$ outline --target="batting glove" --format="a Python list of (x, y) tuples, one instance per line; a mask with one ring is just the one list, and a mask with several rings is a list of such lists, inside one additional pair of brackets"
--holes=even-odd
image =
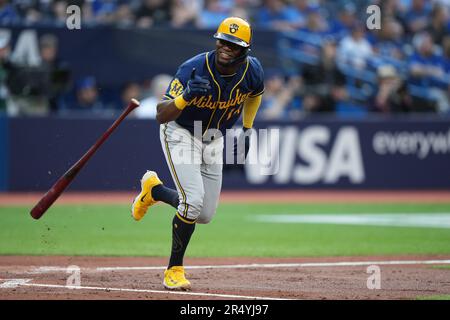
[(243, 130), (239, 136), (237, 140), (234, 141), (234, 155), (236, 156), (237, 164), (241, 164), (245, 163), (249, 150), (250, 146), (250, 140), (251, 132), (249, 128), (247, 128), (243, 127)]
[(187, 84), (187, 86), (183, 94), (183, 96), (184, 100), (189, 101), (190, 101), (196, 97), (206, 95), (211, 89), (210, 83), (209, 80), (205, 79), (200, 76), (195, 75), (196, 70), (197, 69), (193, 68), (190, 79)]

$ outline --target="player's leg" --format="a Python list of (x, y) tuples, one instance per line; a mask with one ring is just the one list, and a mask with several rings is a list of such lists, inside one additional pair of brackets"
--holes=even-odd
[(172, 246), (169, 264), (164, 276), (164, 286), (169, 289), (190, 289), (190, 282), (184, 277), (183, 261), (185, 252), (195, 228), (195, 223), (202, 209), (204, 194), (203, 182), (200, 168), (202, 147), (201, 142), (195, 140), (188, 131), (180, 127), (175, 122), (171, 122), (161, 126), (161, 139), (162, 145), (168, 166), (177, 189), (179, 197), (179, 204), (175, 215), (172, 222)]
[(190, 132), (174, 122), (170, 122), (160, 126), (160, 136), (162, 147), (168, 167), (177, 190), (178, 201), (177, 211), (182, 219), (189, 221), (195, 221), (199, 215), (203, 204), (204, 191), (200, 168), (202, 160), (202, 143), (193, 138)]
[(197, 223), (206, 224), (210, 222), (215, 214), (218, 206), (220, 196), (222, 181), (222, 165), (213, 165), (206, 166), (206, 165), (202, 167), (202, 174), (205, 193), (202, 210), (197, 220)]
[(197, 223), (206, 224), (211, 221), (216, 212), (218, 204), (222, 185), (223, 153), (223, 138), (215, 140), (208, 144), (205, 143), (203, 147), (203, 157), (204, 161), (201, 166), (201, 173), (205, 192), (202, 210), (197, 220)]
[(179, 196), (177, 190), (170, 188), (167, 187), (162, 184), (155, 186), (152, 190), (152, 196), (155, 200), (156, 201), (161, 201), (170, 205), (175, 208), (178, 208), (179, 202)]
[(156, 202), (161, 201), (168, 204), (177, 209), (180, 203), (180, 199), (178, 191), (174, 189), (166, 187), (163, 183), (159, 178), (156, 172), (152, 171), (147, 171), (144, 175), (141, 180), (141, 191), (135, 198), (132, 204), (132, 217), (137, 221), (141, 220), (148, 210), (148, 208), (156, 203)]

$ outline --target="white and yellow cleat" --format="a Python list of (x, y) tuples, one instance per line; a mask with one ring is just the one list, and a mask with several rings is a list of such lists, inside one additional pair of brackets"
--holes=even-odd
[(185, 277), (184, 267), (182, 266), (174, 266), (169, 269), (165, 270), (164, 275), (164, 279), (163, 284), (166, 289), (173, 290), (182, 290), (186, 291), (191, 289), (191, 285), (190, 283)]
[(147, 171), (144, 175), (141, 180), (141, 191), (138, 196), (134, 200), (132, 206), (132, 217), (137, 221), (141, 220), (146, 213), (149, 207), (158, 202), (152, 198), (152, 188), (163, 183), (161, 181), (157, 176), (156, 172), (152, 171)]

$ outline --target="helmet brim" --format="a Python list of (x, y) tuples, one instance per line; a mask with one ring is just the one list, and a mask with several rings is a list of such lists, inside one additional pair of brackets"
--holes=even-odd
[(216, 33), (214, 36), (214, 38), (226, 41), (231, 42), (235, 44), (244, 48), (248, 48), (250, 45), (246, 42), (234, 36), (223, 33)]

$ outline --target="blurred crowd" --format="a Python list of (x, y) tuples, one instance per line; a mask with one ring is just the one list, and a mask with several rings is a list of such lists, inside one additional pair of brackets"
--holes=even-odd
[[(6, 29), (0, 29), (0, 114), (4, 112), (11, 116), (46, 116), (50, 114), (55, 114), (71, 116), (111, 115), (122, 110), (132, 98), (138, 98), (141, 102), (141, 107), (134, 112), (136, 117), (155, 118), (156, 104), (162, 97), (173, 76), (162, 74), (158, 75), (150, 79), (145, 79), (141, 81), (126, 81), (120, 88), (103, 88), (97, 81), (94, 75), (88, 75), (77, 79), (73, 79), (70, 65), (59, 58), (59, 46), (57, 37), (52, 34), (44, 34), (39, 37), (38, 52), (26, 51), (27, 59), (33, 65), (19, 63), (22, 53), (19, 49), (13, 56), (10, 45), (11, 31)], [(25, 37), (23, 41), (34, 42), (33, 37)]]
[(66, 10), (69, 5), (76, 5), (81, 9), (83, 26), (111, 25), (121, 27), (133, 26), (142, 28), (159, 27), (189, 27), (208, 28), (217, 26), (217, 22), (231, 15), (239, 16), (251, 20), (260, 14), (261, 9), (267, 5), (263, 1), (257, 0), (75, 0), (71, 1), (63, 0), (14, 0), (10, 1), (0, 0), (0, 23), (36, 25), (65, 25), (67, 16)]
[(367, 17), (366, 8), (373, 4), (380, 6), (384, 17), (390, 18), (392, 37), (399, 37), (427, 30), (433, 34), (433, 40), (438, 43), (442, 40), (448, 26), (448, 13), (441, 8), (450, 7), (450, 0), (255, 0), (70, 0), (0, 0), (0, 25), (65, 26), (67, 18), (67, 8), (71, 5), (76, 5), (81, 9), (83, 26), (111, 25), (116, 26), (130, 26), (146, 28), (157, 27), (180, 27), (215, 28), (219, 22), (230, 15), (239, 16), (248, 20), (256, 27), (263, 27), (282, 31), (303, 29), (315, 33), (340, 33), (345, 34), (356, 20), (365, 21)]
[[(24, 26), (65, 26), (68, 6), (73, 4), (81, 7), (83, 27), (104, 26), (150, 28), (158, 27), (215, 29), (223, 18), (232, 15), (242, 17), (250, 21), (255, 28), (278, 31), (281, 35), (279, 43), (274, 43), (279, 53), (280, 67), (266, 69), (266, 89), (259, 117), (269, 119), (294, 118), (313, 113), (334, 112), (361, 113), (430, 112), (450, 114), (449, 94), (450, 90), (450, 0), (334, 0), (154, 0), (79, 0), (75, 1), (53, 0), (0, 0), (0, 27), (15, 25)], [(141, 82), (126, 82), (118, 91), (116, 99), (104, 102), (94, 76), (87, 76), (81, 79), (70, 79), (70, 67), (58, 59), (58, 43), (55, 37), (47, 35), (40, 38), (39, 68), (32, 71), (17, 70), (9, 60), (8, 36), (0, 33), (0, 110), (5, 109), (6, 96), (12, 97), (9, 114), (30, 114), (22, 97), (33, 90), (41, 92), (32, 103), (34, 112), (41, 115), (49, 111), (67, 113), (85, 110), (100, 113), (105, 110), (123, 108), (123, 104), (130, 97), (139, 97), (147, 107), (139, 108), (142, 117), (154, 117), (154, 106), (170, 80), (170, 76), (163, 74)], [(380, 29), (369, 30), (366, 24), (368, 17), (367, 6), (377, 4), (381, 10)], [(72, 100), (61, 104), (61, 97), (70, 90), (74, 92)], [(47, 81), (32, 81), (37, 73), (46, 77)], [(30, 85), (18, 85), (28, 79)]]
[[(289, 12), (288, 7), (280, 0), (269, 0), (264, 3), (274, 5), (267, 8), (266, 23), (273, 28), (279, 30), (282, 35), (278, 45), (278, 51), (283, 69), (269, 71), (266, 77), (266, 88), (263, 117), (271, 119), (300, 117), (311, 113), (334, 112), (346, 114), (363, 115), (370, 112), (388, 113), (409, 112), (431, 112), (450, 115), (450, 109), (450, 1), (402, 0), (369, 1), (343, 1), (323, 2), (317, 7), (317, 1), (294, 1), (298, 9), (303, 12), (302, 19), (294, 18), (290, 20), (287, 13), (284, 18), (274, 18), (276, 4)], [(366, 22), (370, 15), (365, 11), (369, 4), (377, 4), (380, 9), (380, 25), (371, 29)]]

